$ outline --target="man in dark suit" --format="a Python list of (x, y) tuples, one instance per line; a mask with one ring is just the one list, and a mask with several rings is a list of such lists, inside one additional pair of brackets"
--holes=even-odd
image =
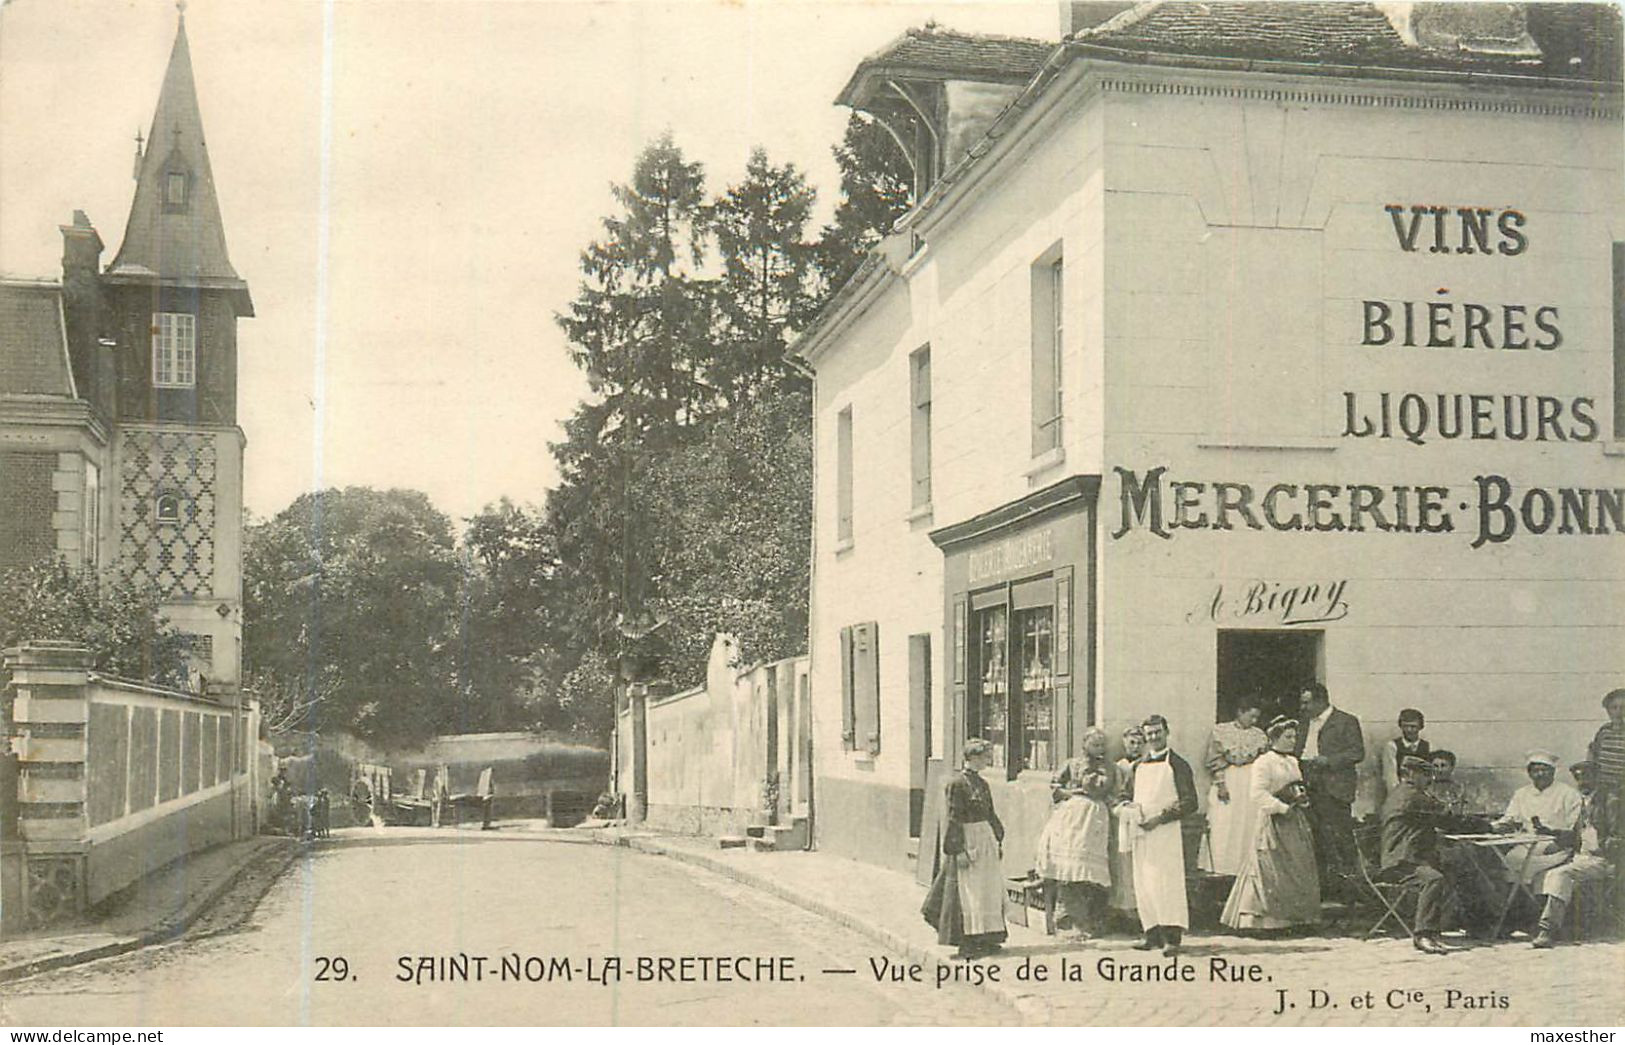
[(1347, 895), (1344, 879), (1355, 872), (1356, 862), (1352, 805), (1356, 792), (1357, 766), (1366, 757), (1361, 722), (1353, 715), (1332, 706), (1325, 685), (1312, 681), (1300, 689), (1300, 710), (1303, 727), (1299, 733), (1298, 754), (1310, 800), (1309, 812), (1323, 896)]
[(1417, 886), (1414, 946), (1425, 953), (1444, 954), (1452, 952), (1439, 938), (1455, 893), (1456, 882), (1461, 876), (1460, 869), (1441, 870), (1436, 824), (1443, 808), (1424, 791), (1431, 771), (1430, 763), (1419, 757), (1407, 755), (1401, 760), (1398, 785), (1387, 798), (1381, 811), (1381, 877), (1388, 882), (1403, 882)]

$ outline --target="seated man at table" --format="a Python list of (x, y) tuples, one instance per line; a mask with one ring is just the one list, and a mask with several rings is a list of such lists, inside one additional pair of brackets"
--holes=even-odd
[(1508, 871), (1518, 876), (1525, 886), (1536, 886), (1542, 874), (1551, 867), (1566, 861), (1569, 851), (1556, 843), (1557, 833), (1572, 831), (1579, 816), (1582, 803), (1580, 792), (1566, 783), (1556, 780), (1556, 758), (1548, 752), (1536, 749), (1526, 757), (1526, 770), (1531, 782), (1514, 793), (1502, 817), (1495, 821), (1494, 826), (1498, 832), (1523, 831), (1553, 839), (1510, 849), (1502, 856)]
[(1460, 816), (1465, 811), (1465, 788), (1452, 778), (1457, 762), (1457, 756), (1449, 750), (1441, 749), (1431, 752), (1428, 757), (1432, 767), (1431, 778), (1426, 789), (1427, 793), (1441, 804), (1447, 813)]
[(1453, 949), (1444, 945), (1438, 937), (1445, 927), (1446, 913), (1454, 900), (1456, 872), (1448, 876), (1441, 870), (1436, 824), (1443, 808), (1424, 791), (1431, 774), (1431, 763), (1418, 756), (1406, 756), (1400, 761), (1398, 786), (1386, 798), (1381, 811), (1381, 880), (1418, 885), (1413, 944), (1417, 949), (1430, 954), (1453, 953)]
[(1576, 884), (1604, 879), (1611, 870), (1605, 854), (1618, 842), (1610, 837), (1612, 824), (1607, 813), (1606, 795), (1596, 787), (1597, 764), (1587, 759), (1572, 764), (1571, 770), (1582, 796), (1582, 806), (1573, 831), (1559, 833), (1558, 843), (1574, 853), (1572, 859), (1548, 870), (1541, 885), (1545, 900), (1537, 934), (1532, 942), (1533, 947), (1542, 949), (1552, 947), (1561, 930)]

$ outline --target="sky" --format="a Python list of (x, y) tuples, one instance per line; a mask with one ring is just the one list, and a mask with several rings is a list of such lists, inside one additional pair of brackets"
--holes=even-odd
[[(821, 217), (833, 206), (838, 178), (830, 153), (849, 115), (831, 102), (860, 59), (927, 19), (962, 30), (1057, 39), (1059, 4), (884, 0), (725, 0), (578, 2), (548, 0), (189, 0), (185, 16), (210, 157), (233, 265), (249, 283), (258, 315), (239, 324), (239, 422), (247, 436), (245, 504), (264, 518), (311, 489), (351, 485), (419, 488), (456, 520), (502, 497), (539, 504), (557, 476), (548, 445), (587, 390), (553, 318), (576, 294), (579, 255), (614, 208), (610, 184), (628, 179), (638, 150), (668, 128), (690, 159), (703, 162), (713, 194), (741, 175), (753, 145), (802, 168), (820, 191)], [(115, 256), (133, 193), (134, 135), (147, 132), (179, 18), (173, 0), (0, 0), (0, 274), (59, 277), (62, 225), (83, 208)]]

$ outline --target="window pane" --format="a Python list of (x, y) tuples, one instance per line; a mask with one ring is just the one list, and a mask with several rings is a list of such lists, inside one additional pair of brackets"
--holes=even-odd
[(973, 679), (975, 686), (973, 705), (975, 720), (971, 725), (977, 735), (991, 742), (993, 766), (1007, 766), (1008, 714), (1007, 611), (1004, 606), (996, 606), (975, 613), (975, 625), (977, 662)]
[(1024, 768), (1055, 769), (1056, 755), (1054, 743), (1053, 608), (1048, 606), (1016, 612), (1017, 648), (1020, 656), (1022, 749), (1024, 753)]

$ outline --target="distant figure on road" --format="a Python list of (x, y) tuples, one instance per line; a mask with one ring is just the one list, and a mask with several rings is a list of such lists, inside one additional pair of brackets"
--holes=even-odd
[(494, 779), (487, 784), (487, 790), (482, 802), (482, 831), (488, 831), (493, 829), (492, 823), (495, 792)]

